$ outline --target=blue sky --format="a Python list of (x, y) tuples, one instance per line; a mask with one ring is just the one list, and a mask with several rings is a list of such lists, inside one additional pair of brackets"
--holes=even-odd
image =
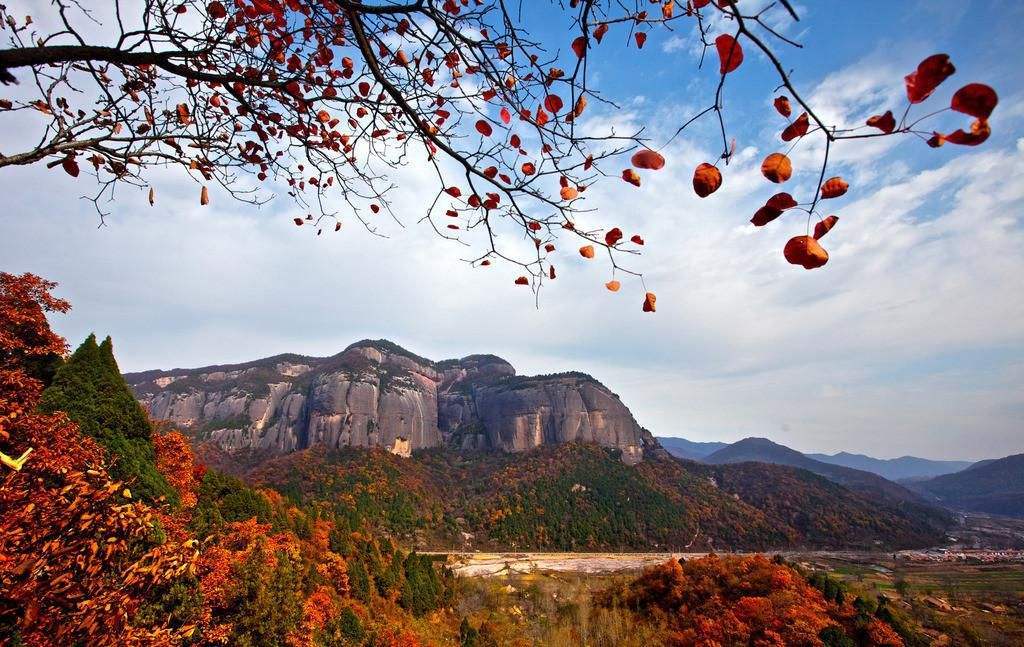
[[(937, 106), (970, 80), (989, 83), (1001, 94), (990, 141), (976, 149), (930, 149), (914, 138), (837, 146), (834, 171), (851, 180), (851, 193), (829, 205), (841, 220), (825, 241), (832, 258), (825, 268), (808, 273), (781, 260), (782, 244), (804, 226), (785, 217), (756, 232), (746, 221), (773, 190), (756, 171), (762, 157), (775, 148), (782, 122), (770, 107), (775, 84), (754, 53), (728, 81), (727, 120), (739, 151), (720, 191), (703, 202), (691, 193), (693, 166), (717, 154), (714, 122), (699, 125), (665, 150), (668, 166), (636, 189), (613, 179), (586, 192), (598, 223), (626, 224), (646, 237), (645, 255), (631, 262), (659, 297), (656, 316), (640, 313), (641, 287), (627, 280), (619, 294), (606, 293), (607, 268), (569, 256), (559, 262), (559, 280), (546, 287), (537, 310), (529, 293), (512, 288), (510, 269), (472, 270), (460, 260), (466, 253), (415, 223), (432, 188), (428, 172), (415, 166), (395, 171), (403, 187), (395, 202), (407, 227), (392, 227), (384, 240), (352, 226), (336, 237), (311, 238), (291, 225), (291, 206), (280, 199), (257, 211), (214, 193), (212, 205), (199, 209), (194, 186), (172, 175), (157, 174), (158, 208), (149, 208), (143, 191), (122, 190), (106, 227), (99, 229), (81, 185), (43, 167), (0, 171), (6, 207), (0, 214), (0, 267), (7, 271), (32, 271), (57, 281), (75, 309), (54, 323), (75, 344), (91, 331), (112, 334), (125, 371), (241, 361), (283, 352), (328, 355), (363, 337), (387, 337), (433, 359), (490, 351), (506, 357), (525, 374), (578, 369), (595, 375), (623, 397), (641, 423), (657, 434), (727, 441), (758, 434), (805, 451), (857, 451), (887, 458), (909, 453), (930, 457), (977, 459), (1024, 451), (1024, 288), (1024, 128), (1024, 82), (1017, 63), (1024, 4), (1008, 1), (801, 2), (801, 22), (785, 29), (806, 47), (779, 49), (801, 90), (835, 123), (856, 123), (887, 108), (902, 110), (902, 77), (931, 53), (948, 52), (959, 70), (931, 99)], [(696, 73), (692, 33), (653, 33), (639, 56), (620, 27), (591, 56), (595, 83), (621, 109), (588, 111), (591, 127), (647, 125), (654, 142), (661, 142), (714, 89), (716, 62)], [(526, 2), (526, 20), (551, 47), (567, 48), (569, 40), (546, 3)], [(813, 187), (816, 149), (809, 144), (794, 153), (793, 193)], [(966, 124), (957, 114), (941, 119), (942, 130)]]

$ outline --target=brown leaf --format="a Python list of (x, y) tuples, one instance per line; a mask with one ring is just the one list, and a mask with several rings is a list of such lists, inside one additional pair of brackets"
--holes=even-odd
[(772, 153), (767, 156), (762, 163), (761, 167), (761, 171), (765, 178), (775, 183), (781, 183), (786, 181), (792, 176), (792, 165), (790, 159), (784, 153)]
[(693, 181), (693, 187), (695, 192), (699, 197), (703, 198), (715, 192), (722, 184), (722, 176), (720, 171), (714, 166), (705, 162), (698, 165), (694, 172)]

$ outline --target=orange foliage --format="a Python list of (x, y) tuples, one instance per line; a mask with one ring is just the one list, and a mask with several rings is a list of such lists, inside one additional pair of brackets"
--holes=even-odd
[[(767, 646), (820, 645), (819, 633), (830, 626), (840, 627), (850, 618), (850, 609), (826, 601), (820, 592), (789, 567), (774, 563), (763, 556), (725, 557), (712, 555), (682, 563), (673, 560), (649, 569), (617, 595), (627, 607), (640, 610), (666, 625), (666, 643), (678, 647), (753, 644)], [(871, 645), (902, 645), (898, 636), (884, 622), (872, 622)]]
[(181, 506), (187, 510), (195, 507), (197, 500), (197, 491), (202, 474), (201, 470), (197, 470), (195, 464), (195, 458), (188, 440), (181, 433), (174, 431), (163, 433), (154, 433), (152, 437), (156, 458), (156, 465), (158, 470), (165, 479), (179, 494)]
[(21, 471), (6, 474), (0, 492), (0, 616), (15, 618), (22, 640), (29, 645), (73, 644), (80, 642), (91, 645), (171, 645), (193, 630), (192, 626), (172, 629), (165, 625), (139, 626), (131, 622), (147, 590), (193, 571), (198, 555), (194, 541), (156, 543), (151, 540), (158, 519), (150, 507), (132, 500), (130, 490), (107, 475), (104, 452), (96, 442), (84, 435), (65, 416), (31, 413), (40, 398), (42, 384), (27, 375), (26, 358), (65, 351), (64, 342), (46, 325), (45, 311), (67, 311), (68, 305), (48, 294), (55, 285), (28, 274), (18, 277), (0, 273), (0, 310), (3, 316), (0, 331), (0, 420), (3, 424), (0, 449), (35, 447), (35, 451)]

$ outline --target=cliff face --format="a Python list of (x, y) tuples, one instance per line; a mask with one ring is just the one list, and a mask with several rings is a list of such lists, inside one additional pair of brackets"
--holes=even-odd
[(572, 441), (585, 441), (622, 450), (623, 460), (632, 464), (641, 460), (644, 450), (658, 446), (649, 433), (640, 427), (620, 399), (592, 377), (578, 373), (530, 377), (516, 376), (513, 366), (496, 356), (480, 355), (434, 363), (386, 341), (362, 341), (329, 358), (284, 355), (237, 365), (137, 373), (125, 375), (135, 394), (155, 418), (171, 420), (202, 439), (211, 439), (227, 450), (250, 448), (281, 454), (316, 445), (331, 447), (382, 447), (403, 455), (421, 448), (448, 446), (466, 449), (493, 449), (513, 452)]

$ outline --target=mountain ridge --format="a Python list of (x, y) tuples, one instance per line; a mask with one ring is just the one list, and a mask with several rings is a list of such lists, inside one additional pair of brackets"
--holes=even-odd
[(316, 357), (287, 353), (242, 363), (213, 365), (192, 369), (153, 370), (124, 374), (137, 398), (159, 419), (166, 419), (188, 430), (198, 441), (212, 440), (226, 449), (262, 449), (281, 454), (319, 444), (334, 447), (380, 447), (400, 453), (438, 446), (521, 451), (541, 445), (579, 440), (619, 449), (625, 462), (639, 462), (647, 451), (660, 450), (652, 435), (640, 426), (618, 396), (591, 375), (577, 371), (535, 376), (519, 376), (512, 365), (496, 355), (476, 354), (434, 362), (389, 341), (368, 339), (355, 342), (333, 356)]

